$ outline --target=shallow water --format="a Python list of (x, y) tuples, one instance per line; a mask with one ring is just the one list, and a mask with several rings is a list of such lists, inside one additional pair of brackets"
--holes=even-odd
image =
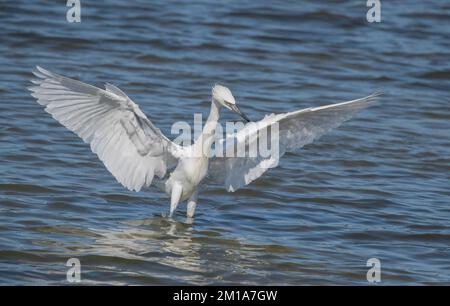
[[(367, 24), (365, 1), (334, 1), (324, 4), (311, 1), (288, 5), (280, 1), (228, 1), (224, 4), (206, 2), (138, 1), (108, 1), (107, 5), (82, 1), (82, 23), (67, 23), (65, 17), (67, 7), (52, 1), (0, 1), (0, 210), (0, 284), (67, 284), (65, 262), (72, 257), (80, 258), (82, 268), (82, 282), (86, 284), (359, 284), (366, 285), (367, 259), (379, 258), (382, 266), (382, 284), (450, 284), (450, 137), (450, 60), (450, 5), (444, 1), (382, 1), (382, 23)], [(255, 120), (270, 112), (280, 112), (358, 98), (379, 90), (385, 92), (381, 103), (368, 109), (338, 129), (298, 152), (285, 155), (278, 168), (273, 169), (253, 184), (235, 193), (228, 193), (220, 186), (212, 185), (200, 194), (200, 202), (195, 220), (191, 222), (184, 217), (186, 207), (181, 205), (173, 221), (161, 216), (168, 211), (168, 197), (153, 188), (139, 193), (128, 192), (112, 177), (85, 144), (46, 114), (25, 89), (35, 65), (98, 85), (107, 82), (117, 85), (133, 98), (156, 125), (169, 135), (171, 124), (179, 119), (193, 122), (193, 112), (207, 114), (211, 84), (222, 82), (232, 89), (242, 109)]]

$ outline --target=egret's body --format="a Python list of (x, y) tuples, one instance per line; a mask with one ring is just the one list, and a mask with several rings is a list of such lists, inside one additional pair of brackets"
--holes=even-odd
[[(215, 130), (220, 117), (220, 108), (225, 107), (237, 113), (249, 122), (236, 105), (235, 99), (228, 88), (218, 85), (213, 87), (210, 114), (201, 134), (190, 147), (182, 147), (172, 142), (157, 129), (132, 100), (118, 88), (110, 84), (105, 84), (105, 90), (52, 73), (38, 66), (34, 73), (37, 79), (31, 81), (37, 86), (30, 87), (31, 92), (53, 117), (88, 143), (114, 177), (128, 189), (138, 191), (143, 187), (149, 187), (153, 182), (171, 196), (170, 215), (174, 212), (179, 202), (187, 201), (187, 216), (193, 217), (197, 203), (198, 187), (207, 176), (216, 181), (223, 183), (228, 191), (233, 191), (248, 184), (263, 174), (267, 169), (268, 158), (263, 156), (249, 157), (211, 157), (211, 148), (215, 139)], [(259, 122), (264, 126), (279, 124), (280, 157), (286, 152), (297, 149), (319, 137), (349, 118), (357, 111), (368, 106), (377, 95), (372, 95), (365, 98), (321, 107), (305, 109), (287, 113), (267, 116)], [(250, 142), (249, 138), (242, 138), (242, 133), (249, 132), (244, 129), (230, 136), (238, 142), (243, 141)], [(253, 141), (258, 141), (258, 135)]]

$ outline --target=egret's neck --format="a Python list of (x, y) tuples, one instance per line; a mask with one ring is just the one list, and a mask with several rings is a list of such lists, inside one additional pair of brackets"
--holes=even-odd
[(215, 128), (220, 116), (220, 105), (216, 102), (213, 100), (212, 99), (210, 113), (208, 117), (207, 121), (203, 130), (203, 133), (208, 132), (208, 128), (211, 129), (215, 130)]
[(196, 151), (203, 156), (209, 154), (213, 140), (214, 142), (215, 131), (220, 115), (220, 105), (212, 99), (211, 106), (209, 115), (202, 132), (201, 136), (197, 139), (196, 144)]

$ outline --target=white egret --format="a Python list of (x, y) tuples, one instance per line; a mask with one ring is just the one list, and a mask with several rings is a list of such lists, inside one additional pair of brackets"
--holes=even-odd
[[(84, 140), (116, 179), (129, 190), (139, 191), (144, 187), (148, 187), (153, 183), (165, 191), (171, 197), (170, 208), (171, 217), (180, 201), (187, 201), (187, 216), (193, 218), (197, 202), (198, 186), (205, 180), (210, 179), (222, 182), (228, 191), (235, 191), (262, 175), (269, 168), (263, 165), (267, 158), (261, 156), (251, 157), (210, 157), (209, 152), (213, 144), (215, 129), (219, 119), (221, 106), (238, 114), (247, 121), (250, 121), (239, 109), (233, 96), (229, 89), (220, 85), (213, 86), (210, 114), (200, 136), (190, 147), (183, 147), (174, 143), (161, 133), (130, 98), (118, 88), (110, 84), (105, 84), (105, 90), (51, 72), (37, 66), (34, 75), (38, 78), (32, 80), (33, 86), (29, 87), (33, 97), (59, 122)], [(258, 122), (265, 126), (277, 123), (279, 127), (279, 156), (302, 147), (352, 117), (355, 112), (364, 108), (374, 101), (378, 94), (373, 94), (364, 98), (325, 106), (304, 109), (286, 113), (267, 116)], [(238, 142), (249, 141), (248, 138), (239, 137), (244, 129), (230, 136)]]

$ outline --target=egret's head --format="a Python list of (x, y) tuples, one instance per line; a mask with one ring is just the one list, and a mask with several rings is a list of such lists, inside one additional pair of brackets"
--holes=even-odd
[(234, 112), (238, 114), (245, 120), (250, 123), (250, 121), (247, 116), (244, 115), (237, 106), (236, 103), (235, 99), (230, 91), (227, 87), (217, 84), (212, 88), (212, 96), (214, 101)]

